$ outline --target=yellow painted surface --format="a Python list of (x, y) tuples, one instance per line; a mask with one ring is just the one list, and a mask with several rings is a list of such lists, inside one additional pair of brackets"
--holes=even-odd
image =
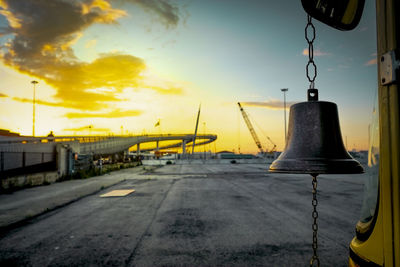
[(359, 265), (354, 262), (351, 258), (349, 258), (349, 262), (348, 266), (351, 267), (361, 267)]
[[(387, 86), (379, 85), (380, 125), (380, 186), (379, 209), (377, 221), (371, 236), (364, 243), (354, 238), (349, 246), (357, 255), (366, 260), (372, 261), (386, 267), (400, 267), (400, 174), (399, 170), (400, 160), (400, 130), (399, 87), (395, 84)], [(378, 58), (385, 53), (399, 47), (397, 42), (399, 38), (396, 27), (396, 6), (394, 0), (377, 0), (377, 6)]]
[(359, 1), (357, 0), (350, 0), (346, 9), (346, 11), (342, 19), (342, 23), (346, 24), (350, 24), (354, 19), (358, 5), (359, 5)]
[(350, 246), (351, 250), (364, 260), (375, 263), (382, 266), (384, 261), (383, 254), (383, 240), (382, 217), (382, 213), (380, 212), (377, 219), (374, 229), (369, 238), (364, 242), (360, 241), (355, 236), (351, 242)]
[(104, 194), (100, 195), (100, 197), (121, 197), (126, 196), (136, 191), (133, 189), (129, 189), (127, 190), (114, 190)]
[(391, 135), (392, 139), (391, 146), (392, 147), (391, 152), (390, 158), (392, 167), (391, 170), (390, 189), (391, 187), (391, 210), (392, 214), (391, 218), (393, 253), (393, 266), (400, 266), (400, 199), (399, 195), (400, 187), (400, 175), (399, 171), (400, 159), (400, 147), (399, 140), (400, 136), (399, 123), (400, 119), (399, 108), (399, 94), (398, 89), (400, 88), (396, 85), (392, 85), (389, 89), (390, 97), (390, 108)]

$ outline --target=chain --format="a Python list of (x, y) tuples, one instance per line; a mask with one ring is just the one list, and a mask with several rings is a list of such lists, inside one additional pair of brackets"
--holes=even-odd
[[(317, 75), (317, 67), (314, 61), (314, 50), (313, 43), (316, 37), (315, 28), (312, 22), (312, 18), (308, 14), (307, 19), (307, 24), (305, 28), (305, 38), (308, 44), (308, 54), (309, 58), (308, 62), (306, 66), (306, 75), (310, 83), (310, 91), (314, 91), (317, 95), (317, 91), (315, 88), (315, 79)], [(320, 261), (317, 253), (318, 245), (318, 226), (317, 222), (318, 216), (317, 207), (318, 203), (317, 198), (317, 174), (312, 174), (313, 179), (312, 180), (312, 185), (313, 189), (312, 192), (313, 196), (312, 201), (313, 210), (312, 214), (313, 222), (312, 226), (313, 234), (313, 244), (312, 242), (313, 255), (310, 261), (310, 265), (311, 267), (315, 264), (319, 267), (320, 265)], [(314, 100), (318, 100), (317, 96)], [(312, 72), (312, 75), (309, 74)]]
[[(310, 83), (310, 89), (314, 89), (314, 82), (317, 75), (317, 67), (315, 63), (313, 58), (314, 56), (314, 50), (313, 43), (316, 37), (316, 34), (314, 25), (312, 24), (312, 20), (311, 16), (308, 15), (307, 20), (307, 24), (305, 28), (305, 39), (307, 40), (308, 46), (308, 52), (309, 60), (306, 66), (306, 75)], [(312, 68), (312, 75), (310, 75), (311, 70)]]
[(317, 175), (315, 174), (311, 176), (313, 177), (312, 181), (312, 185), (313, 189), (312, 192), (313, 196), (312, 201), (313, 210), (312, 214), (313, 222), (312, 226), (313, 234), (313, 242), (312, 246), (313, 250), (313, 255), (310, 261), (310, 266), (314, 266), (314, 263), (316, 263), (318, 267), (320, 266), (320, 261), (317, 253), (318, 245), (318, 236), (317, 238), (318, 230), (318, 226), (317, 221), (318, 217), (317, 206), (318, 203), (317, 198)]

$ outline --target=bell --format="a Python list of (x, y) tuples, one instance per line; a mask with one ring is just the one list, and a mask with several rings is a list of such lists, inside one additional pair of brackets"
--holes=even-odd
[(292, 105), (290, 109), (288, 135), (285, 149), (281, 154), (270, 166), (269, 172), (292, 173), (319, 174), (350, 174), (363, 173), (364, 171), (359, 162), (352, 158), (345, 148), (343, 142), (341, 135), (337, 107), (336, 103), (322, 101), (318, 101), (318, 93), (317, 89), (308, 89), (308, 101), (299, 103)]

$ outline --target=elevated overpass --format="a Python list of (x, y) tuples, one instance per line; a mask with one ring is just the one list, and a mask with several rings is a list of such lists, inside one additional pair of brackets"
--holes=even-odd
[[(20, 136), (16, 137), (0, 136), (0, 176), (8, 171), (14, 169), (29, 168), (30, 166), (51, 164), (56, 165), (59, 172), (68, 172), (72, 155), (108, 155), (120, 153), (126, 151), (131, 147), (136, 145), (139, 153), (141, 144), (153, 142), (157, 144), (152, 148), (147, 148), (140, 151), (146, 151), (182, 147), (184, 154), (187, 146), (192, 146), (195, 136), (194, 134), (161, 134), (158, 135), (120, 136), (73, 136), (41, 137), (34, 137)], [(217, 139), (217, 135), (207, 134), (202, 135), (196, 135), (196, 139), (195, 146), (211, 143)], [(175, 141), (177, 142), (163, 145), (162, 141)]]
[[(170, 148), (182, 147), (187, 145), (190, 146), (194, 138), (194, 134), (161, 134), (159, 135), (122, 136), (68, 136), (46, 137), (6, 137), (0, 136), (0, 152), (41, 152), (50, 153), (54, 151), (56, 145), (62, 144), (70, 146), (76, 153), (83, 154), (92, 154), (97, 155), (118, 153), (126, 150), (133, 146), (144, 143), (156, 142), (158, 144), (163, 141), (180, 141), (174, 144), (164, 145), (157, 145), (153, 148), (141, 150), (145, 151)], [(216, 140), (218, 136), (209, 134), (207, 135), (196, 135), (196, 146), (210, 143)]]

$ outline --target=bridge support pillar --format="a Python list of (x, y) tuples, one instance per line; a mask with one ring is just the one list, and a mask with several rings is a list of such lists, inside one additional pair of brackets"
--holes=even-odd
[(141, 154), (140, 153), (140, 143), (138, 143), (137, 146), (137, 155)]
[(186, 142), (188, 141), (184, 140), (182, 142), (182, 155), (185, 155), (186, 153)]
[(156, 141), (156, 151), (159, 151), (159, 141)]

